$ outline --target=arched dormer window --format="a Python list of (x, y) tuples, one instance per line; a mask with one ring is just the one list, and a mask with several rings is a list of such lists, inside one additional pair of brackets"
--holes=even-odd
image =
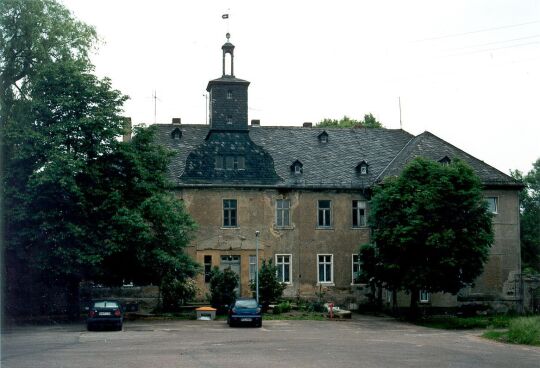
[(445, 156), (438, 161), (440, 163), (444, 165), (446, 165), (450, 164), (451, 160), (448, 156), (445, 155)]
[(171, 138), (174, 139), (180, 139), (182, 137), (182, 133), (180, 129), (179, 128), (175, 128), (171, 133)]
[(362, 160), (362, 161), (358, 163), (356, 167), (356, 171), (361, 175), (367, 175), (369, 171), (369, 165), (366, 161)]
[(292, 172), (297, 175), (302, 174), (303, 172), (303, 165), (299, 160), (295, 160), (290, 167)]
[(324, 131), (318, 135), (318, 139), (320, 143), (328, 143), (328, 133), (325, 131)]

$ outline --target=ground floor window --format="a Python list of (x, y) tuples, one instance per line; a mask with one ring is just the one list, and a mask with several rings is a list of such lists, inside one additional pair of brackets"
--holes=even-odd
[(256, 275), (257, 263), (256, 256), (254, 255), (250, 255), (249, 258), (249, 281), (255, 281)]
[(317, 271), (318, 275), (318, 279), (317, 277), (319, 283), (333, 283), (333, 255), (329, 254), (317, 254), (318, 261), (317, 259), (318, 267)]
[(353, 254), (352, 257), (352, 279), (351, 283), (354, 284), (360, 283), (358, 279), (360, 275), (360, 262), (359, 255), (357, 254)]
[(429, 292), (425, 290), (421, 290), (419, 294), (419, 299), (420, 303), (429, 303), (430, 301), (430, 294)]
[(279, 282), (286, 283), (291, 283), (291, 255), (278, 254), (274, 257), (276, 257), (277, 277)]
[(210, 282), (212, 267), (212, 256), (210, 255), (205, 255), (204, 258), (204, 281), (205, 283), (209, 283)]

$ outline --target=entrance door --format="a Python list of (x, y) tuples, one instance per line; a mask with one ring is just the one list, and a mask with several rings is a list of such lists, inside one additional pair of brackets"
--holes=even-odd
[(237, 287), (235, 290), (237, 296), (241, 296), (241, 264), (240, 259), (241, 259), (240, 255), (229, 255), (227, 256), (221, 256), (220, 270), (225, 270), (223, 269), (229, 268), (238, 275), (238, 278), (239, 282)]

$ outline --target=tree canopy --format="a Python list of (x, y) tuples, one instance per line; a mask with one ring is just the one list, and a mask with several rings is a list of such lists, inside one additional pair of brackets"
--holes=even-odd
[(520, 234), (521, 246), (522, 266), (524, 273), (540, 273), (540, 158), (533, 163), (533, 168), (524, 176), (520, 171), (516, 170), (511, 173), (514, 178), (523, 181), (525, 188), (520, 194)]
[(368, 259), (372, 264), (363, 267), (364, 277), (373, 278), (382, 285), (391, 290), (405, 290), (411, 293), (411, 307), (415, 309), (419, 291), (456, 293), (463, 287), (473, 282), (481, 273), (488, 256), (490, 247), (493, 240), (491, 216), (488, 212), (483, 196), (481, 183), (470, 167), (458, 159), (447, 165), (418, 158), (408, 165), (399, 177), (387, 180), (380, 186), (375, 189), (371, 204), (370, 223), (373, 229), (372, 243), (375, 248), (372, 252), (364, 247), (363, 251), (372, 255)]
[(171, 153), (154, 142), (154, 131), (150, 128), (138, 128), (131, 142), (121, 142), (117, 139), (126, 131), (127, 121), (122, 115), (122, 106), (127, 97), (112, 87), (110, 80), (96, 77), (88, 56), (97, 39), (94, 29), (75, 19), (68, 10), (54, 0), (5, 0), (0, 3), (0, 104), (2, 163), (1, 173), (3, 205), (2, 214), (6, 269), (10, 291), (17, 291), (17, 284), (28, 275), (56, 285), (67, 284), (74, 290), (80, 280), (89, 279), (111, 284), (120, 284), (123, 280), (159, 284), (167, 274), (181, 280), (195, 275), (199, 267), (182, 251), (192, 237), (195, 224), (186, 213), (182, 203), (171, 194), (167, 174)]
[(383, 128), (383, 125), (370, 113), (364, 115), (364, 119), (360, 120), (352, 119), (345, 115), (342, 119), (339, 120), (326, 118), (316, 124), (316, 127), (342, 128)]

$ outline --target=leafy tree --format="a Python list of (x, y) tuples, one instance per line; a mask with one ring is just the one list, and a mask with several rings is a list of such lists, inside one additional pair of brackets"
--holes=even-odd
[(90, 279), (118, 285), (124, 279), (161, 285), (165, 277), (184, 280), (198, 272), (198, 266), (182, 251), (191, 238), (195, 226), (182, 205), (169, 191), (167, 167), (172, 154), (155, 143), (152, 129), (137, 129), (135, 138), (129, 143), (118, 142), (118, 137), (124, 133), (126, 120), (121, 115), (125, 96), (112, 88), (109, 80), (96, 78), (87, 56), (96, 40), (94, 29), (73, 18), (67, 9), (53, 0), (7, 0), (0, 3), (0, 109), (3, 165), (1, 173), (3, 206), (2, 211), (8, 305), (18, 306), (17, 295), (29, 289), (21, 286), (41, 282), (65, 287), (71, 299), (72, 313), (78, 315), (78, 284), (81, 279)]
[(374, 277), (390, 290), (407, 290), (411, 296), (411, 311), (413, 318), (417, 311), (417, 303), (420, 291), (457, 293), (461, 288), (471, 283), (479, 276), (488, 257), (491, 244), (493, 240), (491, 216), (488, 212), (482, 193), (481, 183), (470, 167), (458, 160), (446, 165), (418, 158), (409, 164), (399, 177), (388, 180), (375, 189), (371, 204), (370, 222), (373, 229), (373, 243), (376, 248), (376, 263), (382, 267), (368, 270), (367, 277)]
[(364, 115), (364, 120), (358, 120), (352, 119), (346, 116), (339, 120), (326, 118), (315, 125), (318, 127), (341, 128), (383, 128), (383, 125), (370, 113)]
[[(286, 285), (278, 281), (277, 274), (277, 267), (273, 265), (272, 260), (267, 261), (263, 259), (259, 273), (259, 302), (262, 306), (263, 311), (267, 311), (269, 306), (273, 301), (277, 301), (281, 298)], [(252, 281), (250, 286), (253, 291), (255, 291), (256, 285), (254, 281)]]
[(520, 229), (521, 251), (523, 266), (523, 272), (528, 273), (540, 273), (540, 158), (533, 163), (533, 167), (525, 177), (519, 170), (510, 172), (515, 179), (522, 180), (525, 185), (525, 189), (520, 194)]
[(209, 298), (211, 305), (219, 311), (224, 312), (228, 306), (236, 299), (236, 294), (235, 290), (239, 282), (239, 278), (237, 274), (229, 268), (225, 268), (222, 272), (218, 267), (214, 267), (211, 272), (210, 281), (210, 293)]

